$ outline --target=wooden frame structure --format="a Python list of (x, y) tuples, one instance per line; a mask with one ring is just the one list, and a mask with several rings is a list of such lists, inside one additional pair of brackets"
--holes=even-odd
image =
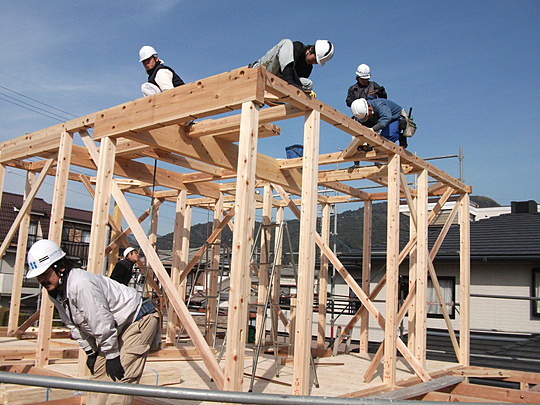
[[(94, 199), (88, 270), (102, 275), (106, 267), (106, 255), (118, 246), (126, 232), (119, 229), (119, 211), (143, 251), (165, 294), (169, 311), (167, 339), (174, 339), (176, 325), (180, 322), (203, 358), (207, 371), (219, 389), (242, 391), (251, 279), (250, 258), (256, 209), (262, 208), (268, 222), (275, 206), (279, 217), (287, 206), (300, 220), (297, 299), (294, 339), (294, 372), (292, 394), (309, 395), (316, 247), (321, 252), (319, 298), (327, 295), (328, 264), (330, 262), (363, 304), (339, 337), (338, 344), (360, 321), (362, 351), (367, 352), (369, 322), (376, 322), (384, 331), (384, 339), (364, 378), (370, 381), (376, 368), (382, 363), (384, 367), (384, 383), (391, 387), (396, 385), (396, 358), (399, 352), (422, 382), (432, 379), (426, 369), (426, 314), (425, 293), (429, 274), (443, 304), (433, 261), (450, 225), (457, 215), (461, 230), (460, 290), (461, 294), (459, 342), (454, 332), (444, 304), (442, 308), (459, 364), (469, 366), (469, 227), (468, 198), (470, 187), (320, 101), (312, 98), (262, 69), (239, 68), (149, 97), (139, 99), (13, 139), (0, 145), (0, 187), (3, 183), (6, 166), (25, 169), (29, 174), (25, 203), (0, 249), (0, 256), (4, 254), (19, 226), (23, 238), (32, 200), (47, 174), (56, 176), (50, 237), (59, 242), (68, 180), (84, 182)], [(210, 347), (212, 333), (200, 331), (184, 303), (186, 276), (195, 264), (188, 261), (189, 230), (193, 205), (214, 210), (214, 231), (209, 240), (216, 241), (225, 225), (233, 228), (232, 255), (224, 369), (220, 367)], [(330, 205), (357, 201), (364, 201), (364, 269), (362, 285), (357, 283), (329, 246)], [(156, 203), (167, 200), (176, 203), (172, 275), (168, 275), (154, 250), (152, 237), (147, 237), (124, 194), (131, 193), (154, 198)], [(279, 135), (277, 121), (297, 118), (304, 119), (304, 158), (278, 159), (258, 152), (258, 138)], [(369, 289), (371, 210), (372, 201), (388, 201), (386, 274), (373, 290)], [(318, 153), (321, 120), (354, 139), (345, 150), (334, 153)], [(49, 302), (41, 308), (36, 366), (41, 367), (48, 363), (52, 310)], [(427, 243), (427, 227), (452, 195), (460, 199), (430, 252)], [(410, 242), (400, 252), (399, 239), (399, 200), (405, 200), (411, 211)], [(410, 293), (398, 311), (398, 267), (407, 257), (410, 264)], [(19, 246), (13, 292), (20, 291), (24, 269), (25, 245)], [(326, 311), (324, 303), (318, 310), (318, 353), (324, 352)], [(369, 193), (350, 184), (358, 180), (372, 182), (388, 189), (382, 192)], [(410, 338), (407, 346), (398, 336), (398, 324), (408, 314)], [(360, 160), (366, 165), (346, 170), (328, 169), (327, 165)], [(143, 158), (155, 159), (182, 170), (154, 169)], [(72, 166), (96, 171), (93, 178), (71, 172)], [(317, 233), (317, 204), (323, 206), (322, 234)], [(385, 311), (379, 310), (373, 303), (385, 288)], [(110, 246), (106, 246), (107, 229), (111, 224), (117, 237)], [(427, 196), (439, 196), (439, 202), (432, 211), (428, 211)], [(335, 196), (318, 194), (319, 186), (335, 190)], [(14, 314), (8, 330), (14, 334), (19, 328)], [(211, 277), (209, 290), (215, 295), (217, 279)], [(374, 147), (372, 151), (357, 151), (364, 142)], [(407, 182), (407, 175), (418, 177), (413, 187)], [(259, 288), (267, 288), (265, 277), (259, 277)], [(111, 218), (111, 195), (117, 208)], [(152, 218), (155, 231), (158, 215), (155, 209)], [(264, 198), (254, 192), (264, 186)], [(32, 173), (40, 173), (36, 181), (31, 181)], [(154, 184), (160, 189), (152, 193), (149, 188)], [(83, 146), (73, 141), (77, 133)], [(19, 314), (15, 299), (11, 309)], [(214, 263), (219, 251), (213, 250)]]

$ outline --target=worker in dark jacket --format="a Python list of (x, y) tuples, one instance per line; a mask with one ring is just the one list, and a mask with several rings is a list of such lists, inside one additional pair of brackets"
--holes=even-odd
[(367, 99), (382, 98), (387, 99), (387, 94), (385, 88), (381, 86), (377, 83), (369, 80), (371, 77), (370, 68), (367, 64), (362, 64), (357, 67), (356, 76), (356, 83), (349, 87), (346, 100), (346, 104), (350, 107), (355, 100), (362, 98)]
[(256, 62), (249, 66), (254, 67), (263, 66), (269, 72), (276, 75), (292, 85), (299, 88), (308, 93), (312, 93), (313, 84), (309, 78), (314, 64), (318, 64), (322, 66), (332, 58), (334, 53), (334, 46), (329, 40), (317, 40), (314, 45), (305, 45), (301, 42), (297, 41), (294, 42), (289, 39), (283, 39)]
[(110, 277), (112, 279), (118, 282), (127, 286), (132, 278), (133, 272), (133, 268), (135, 264), (139, 259), (139, 255), (137, 250), (132, 247), (127, 247), (124, 252), (124, 259), (117, 262)]
[(143, 46), (139, 52), (139, 60), (143, 65), (148, 75), (148, 81), (141, 86), (141, 90), (144, 96), (148, 96), (183, 85), (184, 81), (180, 77), (173, 69), (167, 66), (158, 57), (157, 52), (152, 46)]
[(396, 103), (390, 100), (378, 98), (367, 100), (362, 98), (352, 102), (351, 109), (354, 117), (365, 126), (370, 128), (377, 132), (382, 136), (394, 142), (400, 141), (400, 146), (406, 147), (406, 138), (402, 136), (399, 126), (399, 121), (404, 111), (402, 107)]

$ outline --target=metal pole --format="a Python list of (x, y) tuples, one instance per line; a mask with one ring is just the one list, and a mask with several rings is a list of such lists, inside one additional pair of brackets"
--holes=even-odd
[(216, 391), (196, 389), (167, 387), (135, 384), (130, 384), (102, 381), (24, 374), (5, 372), (0, 372), (0, 383), (5, 383), (63, 389), (78, 391), (101, 392), (113, 394), (185, 400), (253, 404), (302, 404), (325, 405), (353, 405), (371, 403), (388, 403), (391, 402), (371, 399), (359, 399), (313, 396), (300, 396), (224, 391)]

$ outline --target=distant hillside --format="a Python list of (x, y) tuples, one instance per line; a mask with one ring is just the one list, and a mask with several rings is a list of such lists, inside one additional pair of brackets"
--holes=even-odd
[[(363, 224), (363, 207), (356, 210), (349, 210), (338, 214), (337, 225), (337, 235), (335, 240), (338, 250), (344, 252), (362, 248)], [(373, 204), (373, 233), (372, 242), (373, 246), (382, 245), (386, 244), (386, 217), (387, 205), (385, 201), (381, 203)], [(193, 248), (201, 246), (212, 231), (212, 227), (210, 223), (205, 223), (192, 226), (191, 230), (190, 245)], [(287, 225), (294, 251), (298, 250), (299, 221), (295, 219), (287, 221)], [(168, 250), (172, 249), (173, 237), (173, 232), (158, 238), (158, 249)], [(401, 237), (407, 237), (409, 228), (409, 218), (401, 214), (400, 223)], [(230, 246), (232, 242), (232, 233), (228, 227), (222, 232), (222, 243)], [(334, 229), (333, 222), (334, 218), (332, 215), (330, 230)], [(255, 230), (258, 230), (260, 223), (256, 223)], [(333, 238), (331, 242), (333, 245)], [(320, 229), (320, 223), (318, 227)]]

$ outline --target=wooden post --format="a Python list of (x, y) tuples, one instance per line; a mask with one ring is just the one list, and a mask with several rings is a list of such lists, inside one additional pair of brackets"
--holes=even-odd
[[(118, 206), (115, 202), (114, 204), (112, 220), (116, 226), (116, 231), (114, 226), (111, 231), (111, 235), (110, 240), (114, 240), (122, 233), (117, 230), (121, 230), (122, 220), (122, 215)], [(108, 254), (108, 268), (107, 273), (109, 277), (112, 273), (120, 255), (120, 247), (117, 243), (110, 251)]]
[(112, 179), (115, 161), (116, 139), (107, 137), (102, 139), (99, 153), (95, 192), (91, 230), (89, 249), (88, 266), (88, 271), (93, 273), (102, 275), (104, 270), (104, 263), (105, 243), (107, 235), (109, 213)]
[[(280, 239), (278, 241), (278, 228), (276, 228), (274, 239), (274, 248), (275, 266), (276, 264), (271, 298), (273, 303), (279, 304), (280, 300), (280, 286), (282, 262), (283, 243), (286, 237), (284, 228)], [(273, 341), (277, 341), (278, 331), (278, 324), (279, 310), (276, 306), (272, 306), (272, 315), (271, 319), (272, 325), (272, 335)], [(276, 214), (276, 222), (280, 227), (284, 219), (284, 207), (278, 207)]]
[(427, 170), (422, 170), (418, 177), (417, 186), (417, 220), (416, 273), (416, 285), (415, 314), (415, 348), (413, 352), (422, 365), (425, 366), (426, 360), (426, 354), (427, 312), (426, 304), (427, 286), (427, 281), (429, 254), (428, 247), (428, 174)]
[[(61, 134), (54, 189), (53, 199), (51, 211), (51, 218), (48, 238), (61, 246), (62, 231), (66, 198), (67, 194), (67, 185), (69, 173), (72, 149), (73, 135), (64, 130)], [(48, 364), (49, 358), (49, 346), (52, 328), (53, 306), (52, 302), (49, 298), (46, 290), (42, 287), (42, 298), (40, 311), (39, 330), (35, 366), (42, 367)]]
[[(176, 201), (176, 210), (173, 235), (172, 257), (171, 272), (171, 278), (174, 285), (179, 291), (179, 278), (181, 265), (182, 261), (181, 257), (184, 232), (187, 193), (186, 190), (181, 190), (178, 195)], [(166, 339), (167, 343), (174, 343), (176, 335), (176, 327), (178, 323), (177, 317), (168, 301), (167, 312), (167, 330)], [(179, 296), (184, 299), (182, 295)]]
[(0, 164), (0, 208), (2, 204), (3, 191), (5, 179), (5, 172), (6, 172), (5, 168), (5, 164)]
[[(12, 335), (18, 328), (18, 323), (20, 311), (20, 305), (26, 257), (28, 237), (29, 228), (31, 216), (30, 211), (27, 211), (24, 216), (19, 226), (18, 242), (13, 277), (8, 324), (8, 335)], [(35, 178), (35, 175), (31, 172), (27, 172), (26, 177), (26, 186), (24, 195), (24, 199), (28, 198), (28, 196)]]
[(469, 194), (464, 194), (459, 202), (460, 215), (459, 219), (460, 223), (460, 338), (460, 354), (459, 363), (464, 366), (469, 366), (470, 358), (470, 231)]
[(225, 389), (231, 391), (242, 391), (245, 351), (245, 344), (247, 337), (247, 321), (249, 306), (251, 280), (250, 275), (250, 253), (253, 240), (253, 230), (255, 209), (254, 200), (256, 162), (259, 108), (254, 102), (243, 102), (240, 125), (235, 208), (235, 230), (233, 234), (230, 285), (229, 310), (227, 328), (225, 375)]
[[(185, 209), (184, 218), (184, 222), (182, 231), (181, 236), (181, 246), (180, 259), (179, 272), (181, 275), (187, 266), (189, 261), (190, 241), (190, 235), (192, 216), (192, 206), (186, 205)], [(186, 301), (187, 279), (185, 278), (181, 280), (178, 289), (181, 300)]]
[[(221, 236), (218, 236), (212, 245), (211, 252), (211, 260), (210, 267), (206, 269), (207, 273), (207, 305), (206, 320), (205, 339), (209, 345), (214, 345), (214, 340), (217, 329), (218, 313), (218, 294), (219, 272), (221, 245)], [(222, 193), (214, 206), (213, 230), (217, 229), (223, 217), (223, 206), (224, 198)]]
[(399, 259), (399, 209), (400, 187), (400, 156), (396, 154), (389, 158), (388, 169), (388, 202), (387, 225), (387, 261), (386, 310), (385, 315), (386, 317), (384, 347), (384, 364), (383, 381), (391, 386), (395, 385), (396, 379), (396, 351), (397, 329), (398, 293)]
[[(269, 285), (269, 270), (270, 266), (268, 264), (270, 257), (271, 228), (263, 226), (266, 225), (270, 225), (272, 221), (272, 189), (269, 184), (265, 184), (264, 188), (262, 220), (262, 224), (260, 246), (260, 264), (258, 267), (258, 288), (256, 324), (255, 339), (256, 337), (255, 343), (259, 344), (259, 337), (262, 329), (266, 329), (266, 325), (263, 323), (264, 309), (264, 305), (268, 291)], [(263, 342), (264, 344), (264, 333), (263, 335)]]
[(319, 150), (320, 112), (314, 110), (306, 113), (304, 127), (304, 152), (302, 174), (301, 212), (300, 223), (298, 268), (297, 303), (297, 319), (295, 333), (295, 346), (293, 376), (293, 395), (309, 395), (310, 389), (310, 368), (312, 333), (313, 289), (315, 258), (315, 242), (317, 211), (318, 163)]
[[(413, 218), (413, 215), (409, 215), (409, 243), (412, 246), (409, 255), (409, 272), (408, 293), (416, 296), (417, 262), (417, 256), (416, 243), (417, 239), (416, 228), (416, 222)], [(408, 315), (408, 339), (407, 344), (410, 351), (415, 354), (416, 307), (414, 299), (409, 306)]]
[[(327, 309), (328, 281), (328, 258), (321, 251), (319, 258), (320, 262), (319, 283), (319, 295), (318, 326), (317, 345), (318, 353), (323, 354), (325, 347), (326, 321)], [(322, 207), (321, 232), (321, 237), (326, 244), (329, 244), (330, 240), (330, 220), (331, 208), (330, 204), (323, 204)]]
[[(364, 221), (363, 232), (363, 247), (362, 270), (362, 290), (369, 296), (370, 292), (371, 274), (371, 250), (372, 228), (372, 202), (367, 200), (364, 203), (364, 210), (363, 217)], [(361, 318), (360, 333), (360, 353), (368, 353), (369, 333), (369, 313), (365, 311)], [(352, 329), (350, 333), (352, 334)]]

